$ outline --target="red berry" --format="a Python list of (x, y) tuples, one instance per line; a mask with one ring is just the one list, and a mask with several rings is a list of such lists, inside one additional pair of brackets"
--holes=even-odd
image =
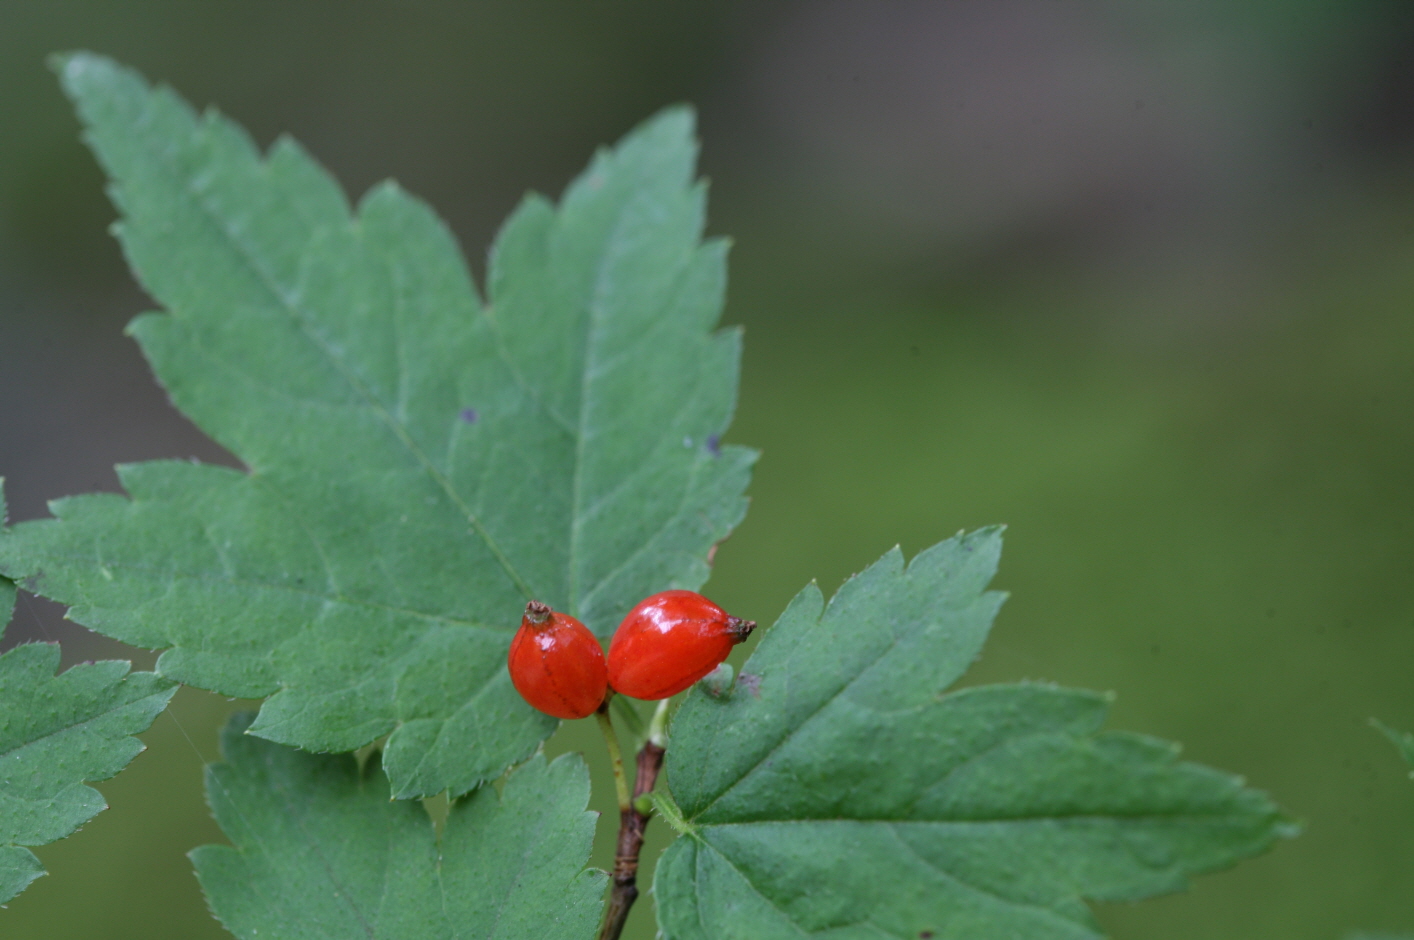
[(756, 624), (730, 616), (716, 604), (696, 593), (684, 590), (671, 590), (656, 594), (642, 601), (630, 611), (616, 632), (610, 645), (608, 667), (610, 684), (616, 691), (634, 698), (652, 700), (667, 698), (686, 689), (715, 669), (728, 655), (735, 645), (745, 640)]
[(604, 656), (598, 641), (583, 623), (569, 615), (552, 611), (548, 606), (536, 601), (527, 604), (521, 625), (512, 641), (508, 656), (508, 668), (514, 686), (526, 701), (538, 710), (562, 719), (577, 719), (593, 714), (603, 701), (607, 691), (607, 675)]

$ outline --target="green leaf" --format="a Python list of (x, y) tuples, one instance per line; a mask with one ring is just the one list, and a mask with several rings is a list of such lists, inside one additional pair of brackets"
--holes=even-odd
[(978, 654), (1003, 597), (985, 590), (1000, 557), (1000, 530), (990, 529), (946, 541), (919, 554), (907, 568), (897, 548), (843, 586), (827, 606), (814, 584), (800, 593), (757, 647), (731, 696), (719, 700), (695, 689), (675, 717), (666, 779), (692, 833), (670, 846), (660, 862), (654, 886), (663, 933), (674, 940), (770, 940), (789, 937), (870, 938), (1094, 938), (1099, 933), (1082, 899), (1135, 899), (1182, 888), (1190, 874), (1230, 865), (1293, 831), (1270, 801), (1229, 775), (1176, 760), (1176, 748), (1144, 736), (1099, 732), (1108, 697), (1037, 684), (983, 687), (943, 694)]
[[(1405, 761), (1414, 769), (1414, 733), (1399, 731), (1373, 719), (1371, 723), (1387, 737), (1396, 747)], [(1413, 769), (1410, 776), (1414, 776)]]
[(199, 879), (215, 914), (235, 936), (257, 940), (337, 938), (552, 940), (592, 937), (599, 921), (606, 874), (586, 868), (597, 814), (585, 810), (589, 792), (588, 769), (576, 754), (548, 762), (538, 755), (510, 775), (501, 794), (488, 785), (452, 805), (439, 842), (430, 817), (419, 803), (390, 801), (387, 781), (372, 762), (361, 771), (352, 755), (311, 755), (244, 735), (251, 716), (236, 716), (222, 735), (225, 763), (207, 768), (207, 794), (217, 820), (235, 846), (203, 846), (192, 853)]
[[(78, 665), (56, 676), (61, 654), (57, 644), (25, 644), (0, 655), (0, 902), (8, 901), (44, 872), (37, 859), (25, 846), (43, 845), (68, 836), (107, 806), (100, 793), (83, 782), (107, 780), (121, 770), (145, 747), (133, 736), (147, 729), (175, 692), (176, 685), (152, 673), (129, 674), (128, 662), (110, 661)], [(6, 585), (6, 607), (13, 602), (13, 588)]]
[(353, 212), (334, 181), (291, 140), (279, 139), (264, 157), (239, 127), (212, 112), (199, 116), (175, 95), (102, 58), (81, 53), (58, 63), (121, 210), (120, 240), (143, 285), (169, 312), (139, 317), (130, 327), (176, 406), (243, 461), (249, 472), (184, 462), (154, 462), (119, 468), (128, 497), (91, 494), (54, 503), (55, 519), (20, 525), (0, 545), (0, 570), (70, 607), (71, 619), (139, 647), (165, 648), (158, 671), (182, 682), (234, 696), (269, 698), (251, 733), (315, 751), (349, 751), (390, 733), (384, 760), (397, 797), (466, 791), (529, 754), (557, 723), (521, 702), (506, 677), (505, 653), (528, 596), (575, 614), (603, 636), (641, 596), (669, 587), (698, 587), (708, 576), (708, 552), (743, 516), (752, 451), (717, 445), (733, 411), (741, 338), (736, 330), (713, 332), (725, 284), (725, 244), (701, 241), (706, 190), (692, 180), (695, 153), (690, 112), (669, 109), (596, 158), (559, 204), (530, 195), (501, 231), (489, 263), (490, 304), (482, 305), (451, 235), (428, 208), (389, 182), (374, 188)]

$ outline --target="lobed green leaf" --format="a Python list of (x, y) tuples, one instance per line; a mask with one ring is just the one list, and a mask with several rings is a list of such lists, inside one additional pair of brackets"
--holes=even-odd
[[(0, 903), (11, 899), (45, 871), (28, 848), (65, 838), (107, 806), (101, 794), (83, 783), (111, 778), (145, 748), (133, 735), (146, 730), (174, 693), (176, 685), (152, 673), (129, 673), (129, 663), (114, 661), (80, 664), (56, 676), (61, 654), (57, 644), (22, 644), (0, 656)], [(0, 584), (0, 594), (6, 621), (14, 600), (14, 587), (7, 582)]]
[(943, 692), (978, 655), (1003, 596), (986, 590), (1000, 557), (1001, 530), (989, 529), (936, 544), (906, 565), (897, 548), (843, 586), (827, 606), (814, 584), (800, 593), (760, 643), (728, 698), (693, 690), (674, 720), (665, 774), (690, 835), (672, 844), (659, 863), (654, 887), (662, 932), (673, 940), (767, 940), (816, 936), (833, 940), (1005, 937), (1021, 939), (1096, 938), (1099, 931), (1082, 899), (1129, 900), (1180, 889), (1190, 875), (1234, 864), (1294, 830), (1269, 800), (1229, 775), (1177, 760), (1176, 747), (1139, 735), (1099, 732), (1109, 700), (1101, 695), (1034, 683)]
[(224, 763), (207, 768), (207, 793), (216, 818), (235, 846), (203, 846), (192, 853), (200, 881), (217, 918), (241, 940), (418, 938), (422, 940), (574, 940), (592, 937), (599, 922), (605, 873), (586, 869), (597, 814), (585, 810), (589, 792), (589, 772), (576, 754), (547, 763), (540, 755), (511, 773), (500, 795), (489, 785), (452, 804), (440, 839), (421, 804), (391, 801), (388, 784), (374, 759), (362, 771), (353, 757), (310, 755), (245, 735), (251, 716), (236, 716), (223, 734)]
[(753, 451), (718, 445), (733, 412), (740, 343), (738, 331), (713, 332), (725, 285), (725, 244), (701, 241), (706, 190), (692, 179), (696, 150), (689, 111), (669, 109), (596, 158), (556, 205), (530, 195), (505, 225), (490, 256), (488, 305), (481, 302), (451, 235), (427, 207), (390, 182), (377, 187), (353, 210), (331, 177), (287, 138), (262, 155), (241, 129), (212, 111), (200, 116), (174, 94), (99, 56), (80, 53), (57, 62), (123, 218), (116, 228), (134, 272), (167, 312), (139, 317), (130, 328), (176, 406), (245, 463), (245, 472), (181, 461), (120, 467), (125, 496), (92, 494), (54, 502), (55, 519), (21, 524), (0, 541), (0, 571), (69, 606), (71, 619), (130, 644), (164, 650), (157, 669), (177, 681), (239, 697), (269, 697), (250, 732), (314, 751), (349, 751), (390, 733), (384, 759), (396, 797), (465, 792), (531, 753), (557, 723), (527, 706), (508, 683), (504, 655), (528, 597), (575, 614), (603, 636), (640, 597), (668, 587), (696, 588), (707, 578), (709, 550), (741, 519)]

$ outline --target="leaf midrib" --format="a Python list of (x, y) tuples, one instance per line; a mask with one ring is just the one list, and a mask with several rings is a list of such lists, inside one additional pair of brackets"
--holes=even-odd
[(1124, 812), (1020, 815), (929, 819), (883, 817), (800, 817), (784, 819), (757, 819), (700, 823), (698, 829), (703, 832), (713, 829), (762, 825), (855, 823), (863, 825), (976, 826), (1015, 823), (1089, 821), (1146, 821), (1165, 822), (1177, 820), (1214, 820), (1247, 815), (1236, 809), (1210, 811), (1189, 811), (1128, 813)]
[(608, 246), (615, 244), (624, 224), (627, 205), (622, 203), (616, 212), (613, 225), (605, 242), (605, 249), (600, 251), (596, 259), (590, 301), (587, 306), (580, 380), (579, 411), (576, 423), (575, 460), (572, 480), (570, 545), (568, 563), (570, 610), (581, 614), (579, 574), (580, 540), (583, 517), (581, 511), (583, 496), (584, 454), (592, 383), (591, 376), (591, 362), (596, 359), (603, 307), (599, 301), (607, 264)]
[[(948, 870), (935, 865), (900, 840), (901, 844), (926, 867), (936, 872), (964, 889), (995, 899), (1008, 906), (1030, 909), (1064, 921), (1067, 925), (1085, 927), (1045, 906), (1010, 898), (973, 883)], [(792, 915), (758, 887), (755, 881), (739, 868), (730, 856), (718, 847), (709, 842), (704, 845), (709, 848), (750, 887), (753, 892), (777, 911), (804, 937), (817, 936), (801, 926)], [(697, 904), (700, 924), (701, 901)], [(700, 878), (695, 878), (694, 883), (700, 882)]]
[[(833, 702), (897, 646), (899, 639), (895, 636), (876, 656), (829, 694), (801, 720), (789, 729), (749, 768), (718, 793), (699, 811), (691, 816), (689, 820), (697, 820), (709, 812), (718, 803), (764, 765), (807, 725), (814, 720)], [(828, 606), (816, 620), (816, 626), (822, 623), (829, 614)]]
[(340, 604), (352, 607), (361, 607), (438, 623), (503, 634), (511, 632), (511, 629), (463, 619), (444, 614), (434, 613), (336, 594), (324, 593), (286, 584), (249, 579), (198, 573), (126, 561), (111, 561), (96, 559), (88, 555), (40, 549), (31, 549), (28, 557), (38, 560), (53, 559), (68, 561), (95, 561), (102, 567), (114, 570), (138, 572), (155, 576), (162, 575), (191, 581), (215, 583), (266, 591), (281, 592), (302, 596), (328, 604)]
[[(900, 839), (895, 839), (900, 845), (927, 868), (936, 872), (960, 886), (981, 895), (997, 899), (1007, 906), (1032, 910), (1038, 912), (1048, 919), (1055, 918), (1071, 926), (1076, 926), (1094, 935), (1087, 927), (1045, 905), (1009, 897), (964, 878), (954, 871), (939, 865), (924, 856), (908, 843)], [(1081, 896), (1079, 891), (1073, 891), (1071, 896)]]
[[(309, 831), (299, 810), (308, 808), (308, 801), (296, 799), (286, 779), (276, 766), (273, 749), (266, 749), (264, 760), (267, 776), (276, 790), (283, 798), (286, 813), (304, 838), (311, 851), (318, 860), (330, 884), (336, 888), (338, 897), (362, 927), (369, 940), (373, 940), (376, 936), (374, 929), (340, 878), (336, 875), (334, 865), (325, 855), (321, 841)], [(261, 851), (267, 851), (262, 844)]]
[[(879, 653), (830, 693), (794, 726), (786, 730), (764, 755), (738, 777), (719, 792), (690, 819), (699, 820), (729, 794), (743, 784), (746, 779), (755, 773), (784, 747), (811, 722), (818, 718), (823, 711), (878, 664), (881, 660), (896, 648), (903, 638), (895, 634)], [(830, 601), (814, 622), (817, 627), (829, 617), (837, 596)], [(973, 601), (964, 607), (970, 608), (993, 592), (982, 591)], [(905, 583), (910, 575), (906, 566), (895, 579), (900, 583)], [(937, 622), (924, 625), (924, 630), (937, 626)], [(714, 738), (719, 724), (714, 727)]]
[[(125, 709), (146, 703), (151, 699), (159, 697), (171, 691), (170, 689), (162, 689), (105, 709), (82, 720), (44, 733), (36, 737), (30, 738), (6, 750), (0, 751), (0, 760), (18, 756), (25, 750), (72, 731), (87, 730), (87, 726), (104, 719), (113, 717)], [(118, 682), (119, 687), (125, 683), (130, 676), (138, 674), (130, 673)], [(119, 736), (125, 738), (135, 737), (136, 733), (127, 733)], [(85, 783), (90, 779), (86, 777), (76, 782)]]
[[(603, 363), (598, 360), (598, 338), (605, 315), (597, 301), (606, 273), (610, 247), (617, 244), (631, 206), (631, 199), (619, 204), (613, 224), (596, 261), (583, 345), (585, 352), (581, 362), (579, 409), (576, 431), (576, 453), (572, 485), (570, 549), (568, 561), (571, 610), (581, 615), (589, 601), (616, 576), (638, 560), (660, 534), (678, 517), (692, 492), (699, 468), (695, 461), (689, 482), (683, 488), (678, 505), (659, 528), (645, 538), (641, 544), (621, 562), (591, 585), (580, 585), (580, 540), (584, 521), (594, 515), (604, 503), (635, 482), (635, 477), (642, 469), (642, 465), (607, 491), (598, 495), (591, 507), (583, 508), (584, 444), (588, 437), (587, 428), (594, 380), (604, 373)], [(684, 256), (687, 262), (675, 272), (672, 290), (674, 299), (695, 251), (690, 249)], [(627, 358), (637, 350), (635, 345), (603, 360), (611, 363)], [(645, 342), (663, 323), (656, 320), (636, 341)], [(692, 406), (693, 399), (685, 396), (674, 415), (674, 420)], [(660, 455), (656, 449), (649, 460)]]

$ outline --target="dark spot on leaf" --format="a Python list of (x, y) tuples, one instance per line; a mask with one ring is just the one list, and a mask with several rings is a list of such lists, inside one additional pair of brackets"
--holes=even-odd
[(462, 421), (468, 424), (472, 424), (476, 423), (479, 417), (478, 412), (472, 408), (466, 408), (461, 411), (459, 416)]
[(738, 676), (736, 686), (751, 694), (754, 697), (760, 698), (759, 690), (761, 679), (760, 675), (743, 672)]
[(721, 449), (719, 435), (713, 434), (706, 439), (706, 449), (715, 457), (720, 456)]
[(927, 940), (934, 937), (934, 932), (927, 930), (919, 932), (919, 936), (920, 940)]

